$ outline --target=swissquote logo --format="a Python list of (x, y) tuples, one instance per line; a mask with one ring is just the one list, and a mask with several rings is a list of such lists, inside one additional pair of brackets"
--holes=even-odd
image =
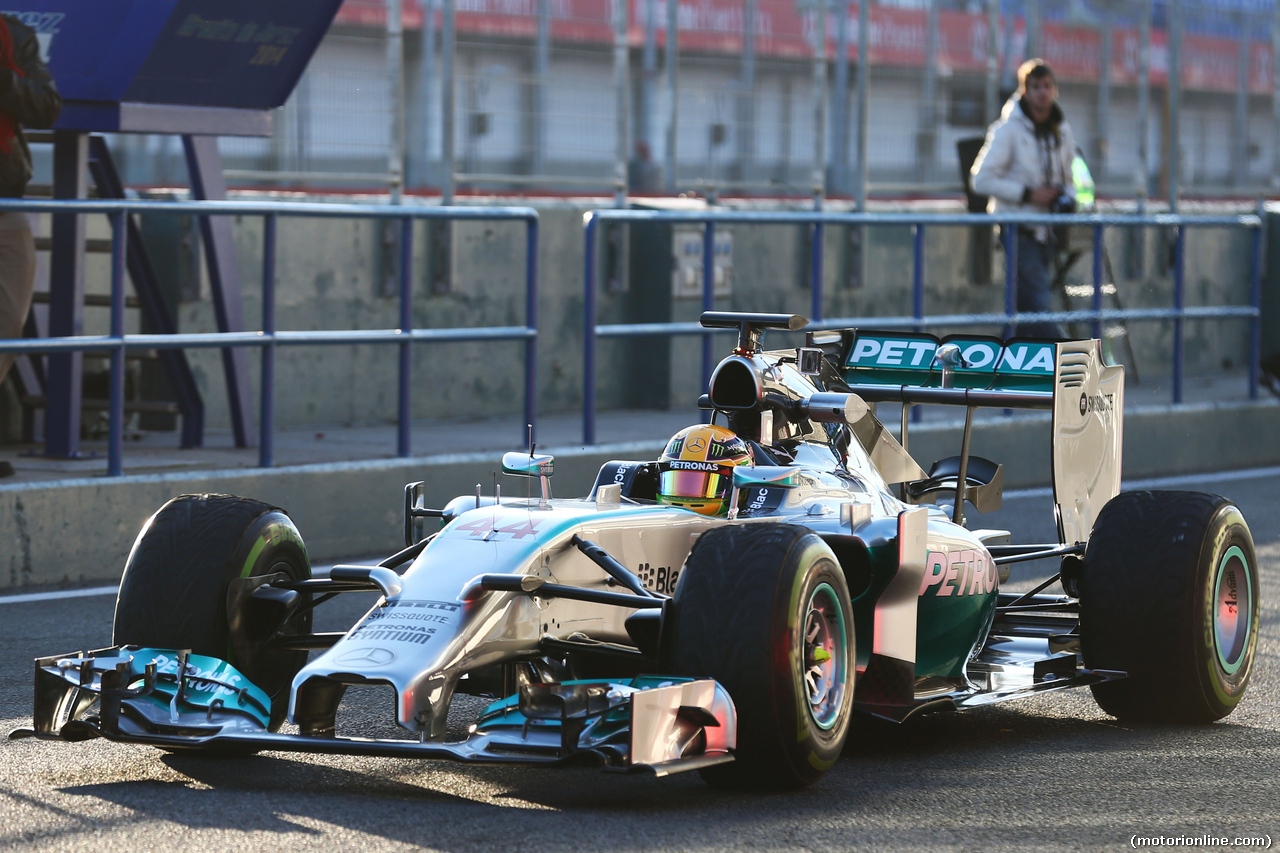
[(1107, 413), (1111, 411), (1114, 406), (1114, 394), (1098, 394), (1090, 396), (1088, 393), (1081, 393), (1079, 404), (1079, 412), (1083, 416), (1091, 412)]

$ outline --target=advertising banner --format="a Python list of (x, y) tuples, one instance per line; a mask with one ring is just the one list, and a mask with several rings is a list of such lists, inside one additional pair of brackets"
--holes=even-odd
[[(680, 0), (678, 10), (680, 51), (716, 54), (741, 54), (746, 26), (743, 0)], [(922, 10), (873, 5), (870, 17), (870, 61), (876, 66), (914, 68), (924, 66), (927, 50), (927, 13)], [(781, 58), (812, 58), (816, 29), (815, 16), (794, 0), (758, 0), (755, 22), (756, 54)], [(1095, 83), (1100, 77), (1102, 42), (1099, 29), (1046, 21), (1043, 26), (1043, 56), (1063, 83)], [(1240, 42), (1230, 37), (1187, 33), (1182, 44), (1182, 85), (1189, 90), (1236, 91)], [(986, 15), (942, 10), (939, 14), (938, 66), (943, 73), (985, 74), (989, 33)], [(460, 34), (521, 38), (535, 37), (539, 0), (456, 0), (456, 26)], [(611, 0), (550, 0), (551, 31), (553, 40), (604, 45), (612, 43)], [(1120, 86), (1136, 83), (1139, 64), (1139, 32), (1133, 27), (1113, 29), (1111, 80)], [(1272, 82), (1272, 49), (1269, 41), (1249, 41), (1249, 87), (1252, 92), (1269, 93)], [(337, 17), (340, 24), (385, 27), (385, 0), (346, 0)], [(1152, 29), (1150, 64), (1152, 85), (1162, 86), (1168, 83), (1168, 45), (1165, 31)], [(997, 41), (1009, 55), (1008, 68), (1015, 67), (1025, 49), (1025, 28), (1019, 19), (1010, 32), (1000, 31)], [(647, 0), (630, 0), (628, 38), (633, 47), (643, 43)], [(404, 27), (420, 29), (424, 19), (424, 0), (404, 0)], [(846, 23), (849, 59), (857, 61), (858, 7), (851, 2)], [(666, 0), (652, 0), (654, 26), (659, 45), (665, 41)], [(837, 41), (837, 20), (829, 16), (826, 27), (827, 56), (834, 57)]]

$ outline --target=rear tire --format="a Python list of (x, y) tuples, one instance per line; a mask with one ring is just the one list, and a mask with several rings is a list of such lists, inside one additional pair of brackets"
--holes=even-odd
[(1208, 723), (1229, 715), (1242, 698), (1250, 677), (1256, 647), (1259, 617), (1259, 580), (1253, 540), (1239, 509), (1220, 496), (1189, 492), (1126, 492), (1111, 500), (1100, 513), (1087, 547), (1080, 584), (1080, 634), (1085, 665), (1091, 668), (1128, 671), (1129, 678), (1092, 686), (1093, 694), (1104, 711), (1122, 720)]
[(703, 779), (719, 787), (778, 789), (795, 788), (814, 783), (839, 757), (848, 732), (852, 705), (855, 665), (853, 619), (845, 577), (831, 549), (814, 533), (792, 525), (763, 523), (720, 527), (703, 534), (695, 544), (682, 571), (666, 621), (663, 640), (667, 667), (673, 674), (714, 678), (728, 690), (736, 706), (738, 728), (734, 762), (702, 770)]
[[(277, 730), (287, 714), (291, 681), (307, 660), (307, 651), (258, 649), (261, 643), (231, 631), (227, 607), (228, 587), (232, 580), (281, 572), (296, 581), (310, 577), (310, 562), (298, 531), (283, 511), (260, 501), (226, 495), (179, 495), (160, 508), (144, 525), (128, 557), (116, 602), (113, 644), (182, 649), (228, 661), (272, 698), (270, 730)], [(311, 613), (306, 611), (292, 618), (283, 629), (289, 633), (310, 633)]]

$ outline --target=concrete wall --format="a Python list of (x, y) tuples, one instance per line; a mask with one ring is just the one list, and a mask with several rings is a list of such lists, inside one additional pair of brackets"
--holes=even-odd
[[(393, 328), (397, 323), (398, 299), (387, 294), (388, 254), (380, 225), (371, 221), (284, 219), (280, 225), (277, 316), (280, 329)], [(433, 291), (425, 223), (415, 233), (414, 319), (422, 327), (521, 325), (524, 320), (524, 231), (522, 223), (457, 223), (452, 234), (453, 284), (447, 292)], [(540, 202), (538, 398), (539, 412), (571, 411), (582, 405), (583, 215), (589, 203)], [(397, 355), (394, 346), (282, 348), (278, 354), (276, 412), (281, 426), (383, 422), (395, 418)], [(414, 348), (414, 417), (427, 418), (520, 412), (522, 405), (523, 345), (519, 342), (424, 344)], [(876, 317), (911, 314), (911, 230), (904, 227), (868, 228), (866, 282), (857, 281), (851, 261), (851, 229), (828, 227), (824, 243), (825, 315), (873, 326)], [(733, 227), (733, 294), (716, 302), (719, 309), (810, 313), (808, 230), (793, 226)], [(598, 391), (602, 408), (657, 407), (697, 399), (700, 344), (692, 337), (672, 341), (653, 338), (601, 342)], [(598, 317), (606, 323), (697, 319), (700, 299), (672, 299), (666, 273), (669, 244), (634, 230), (621, 254), (622, 276), (610, 277), (602, 242)], [(991, 279), (972, 283), (969, 228), (930, 228), (926, 241), (926, 312), (932, 314), (1003, 311), (1003, 253), (995, 250)], [(1187, 238), (1186, 301), (1189, 306), (1247, 303), (1248, 236), (1242, 231), (1191, 229)], [(1148, 228), (1132, 237), (1118, 230), (1107, 235), (1107, 252), (1124, 307), (1169, 307), (1172, 303), (1169, 234)], [(1240, 321), (1199, 321), (1186, 324), (1187, 370), (1204, 374), (1243, 367), (1247, 340)], [(1142, 383), (1168, 384), (1173, 324), (1166, 322), (1134, 322), (1126, 329), (1133, 356), (1122, 337), (1112, 339), (1115, 354)], [(257, 217), (241, 217), (235, 227), (247, 322), (254, 328), (260, 323), (261, 222)], [(221, 364), (216, 351), (195, 351), (190, 354), (206, 400), (211, 428), (228, 423)], [(198, 288), (203, 297), (178, 304), (182, 331), (213, 331), (215, 324), (207, 284)], [(1091, 255), (1085, 234), (1082, 252), (1067, 281), (1091, 282)], [(773, 335), (770, 345), (787, 346), (801, 338)]]
[[(44, 482), (11, 481), (0, 484), (0, 552), (0, 592), (58, 584), (116, 583), (133, 541), (146, 518), (171, 497), (184, 493), (217, 492), (252, 496), (284, 507), (295, 521), (314, 562), (392, 553), (403, 546), (402, 506), (403, 484), (424, 479), (428, 506), (441, 506), (455, 495), (473, 494), (478, 472), (491, 472), (497, 454), (485, 453), (259, 469), (191, 472)], [(1270, 401), (1156, 407), (1126, 413), (1123, 474), (1126, 480), (1193, 472), (1280, 464), (1280, 443), (1258, 439), (1280, 434), (1280, 405)], [(1004, 463), (1006, 489), (1050, 483), (1050, 423), (1047, 415), (976, 423), (972, 452)], [(555, 495), (574, 496), (587, 493), (601, 465), (611, 459), (651, 459), (658, 440), (629, 445), (547, 449), (556, 455)], [(956, 424), (924, 424), (911, 430), (912, 453), (923, 463), (959, 452), (961, 429)]]

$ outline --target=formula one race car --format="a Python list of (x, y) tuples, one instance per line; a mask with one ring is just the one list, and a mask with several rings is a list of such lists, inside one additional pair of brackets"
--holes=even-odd
[[(737, 347), (716, 368), (701, 402), (712, 422), (678, 432), (657, 461), (611, 461), (584, 499), (551, 498), (552, 457), (515, 451), (502, 459), (504, 473), (528, 478), (529, 497), (470, 494), (429, 509), (422, 482), (405, 487), (406, 548), (375, 566), (340, 566), (314, 577), (300, 536), (283, 511), (252, 499), (190, 494), (170, 501), (147, 522), (127, 559), (116, 608), (112, 649), (37, 659), (34, 728), (13, 734), (75, 741), (97, 736), (169, 749), (228, 753), (279, 750), (536, 764), (588, 763), (661, 775), (697, 768), (714, 785), (787, 788), (815, 782), (840, 755), (854, 712), (900, 722), (926, 710), (959, 709), (1087, 684), (1105, 711), (1125, 720), (1214, 721), (1232, 712), (1247, 687), (1258, 637), (1259, 583), (1253, 541), (1240, 511), (1222, 497), (1186, 492), (1119, 492), (1124, 369), (1102, 364), (1099, 344), (858, 331), (809, 333), (805, 347), (762, 352), (764, 330), (803, 328), (798, 316), (707, 312), (703, 326), (738, 329)], [(1052, 411), (1054, 486), (1059, 542), (1012, 545), (1007, 531), (968, 529), (966, 506), (987, 513), (1001, 503), (1002, 466), (968, 452), (973, 409), (984, 406)], [(969, 413), (960, 453), (922, 470), (906, 451), (909, 407), (920, 404), (958, 404)], [(343, 691), (369, 685), (392, 688), (402, 739), (367, 739), (337, 735)], [(376, 605), (344, 634), (313, 633), (312, 613), (323, 601), (355, 590), (381, 593)], [(464, 737), (449, 737), (447, 711), (456, 693), (494, 697)], [(1027, 593), (1001, 592), (1014, 564), (1052, 559), (1061, 570)], [(890, 435), (871, 407), (890, 401), (904, 404), (900, 438)]]

